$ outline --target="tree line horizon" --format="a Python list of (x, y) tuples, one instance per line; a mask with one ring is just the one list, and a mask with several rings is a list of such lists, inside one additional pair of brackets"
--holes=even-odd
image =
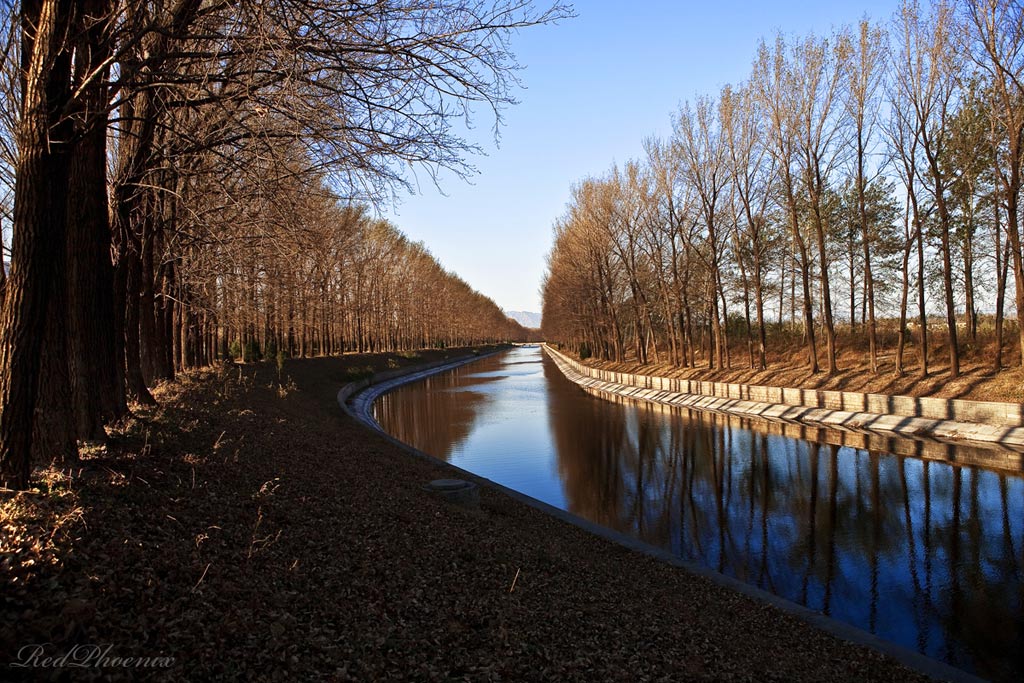
[(75, 464), (80, 443), (106, 443), (108, 428), (132, 417), (132, 404), (154, 404), (150, 387), (188, 369), (227, 359), (472, 345), (525, 338), (526, 331), (394, 226), (374, 216), (374, 208), (413, 188), (413, 173), (424, 172), (435, 182), (441, 169), (463, 178), (474, 171), (466, 158), (481, 150), (460, 135), (455, 125), (485, 111), (498, 129), (520, 83), (509, 39), (518, 31), (573, 16), (572, 8), (553, 0), (448, 0), (336, 3), (320, 0), (26, 0), (2, 4), (4, 31), (0, 38), (0, 216), (11, 234), (9, 275), (0, 267), (0, 487), (27, 488), (33, 464)]
[[(882, 351), (889, 348), (897, 375), (909, 371), (908, 346), (914, 345), (918, 372), (929, 375), (929, 316), (941, 316), (950, 379), (959, 376), (962, 354), (979, 346), (979, 312), (991, 311), (995, 370), (1004, 366), (1007, 296), (1014, 300), (1018, 320), (1024, 308), (1024, 274), (1019, 207), (1024, 136), (1024, 8), (1011, 0), (955, 0), (926, 3), (904, 1), (889, 22), (866, 19), (825, 36), (776, 36), (760, 42), (748, 80), (681, 104), (669, 139), (645, 139), (643, 157), (574, 185), (566, 213), (557, 221), (542, 292), (544, 337), (581, 355), (616, 361), (667, 362), (683, 367), (727, 368), (734, 363), (730, 341), (745, 347), (747, 366), (765, 370), (769, 353), (802, 345), (810, 371), (838, 372), (839, 313), (855, 346), (862, 344), (872, 373), (880, 373)], [(1024, 327), (1017, 325), (1017, 347), (1024, 351)]]

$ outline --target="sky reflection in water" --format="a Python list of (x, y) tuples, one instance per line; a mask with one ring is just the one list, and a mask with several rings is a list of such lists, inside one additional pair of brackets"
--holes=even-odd
[(782, 436), (783, 427), (712, 414), (592, 397), (567, 380), (538, 348), (522, 348), (399, 388), (379, 399), (374, 412), (383, 428), (400, 440), (475, 473), (616, 530), (627, 532), (675, 553), (943, 661), (997, 680), (1018, 680), (1024, 670), (1024, 576), (1024, 482), (1019, 473), (953, 466), (947, 462), (903, 457), (841, 445), (842, 433), (812, 430), (815, 441)]

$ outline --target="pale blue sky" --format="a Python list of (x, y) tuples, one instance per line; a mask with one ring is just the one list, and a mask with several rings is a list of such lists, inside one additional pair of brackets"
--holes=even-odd
[(751, 2), (724, 1), (698, 2), (583, 0), (575, 3), (578, 18), (520, 33), (513, 44), (519, 62), (527, 68), (520, 74), (526, 89), (518, 92), (519, 105), (506, 111), (499, 147), (491, 135), (492, 120), (482, 111), (472, 133), (488, 154), (471, 160), (480, 172), (469, 184), (453, 177), (441, 177), (442, 196), (424, 173), (419, 173), (420, 189), (416, 196), (407, 196), (385, 214), (412, 239), (423, 241), (442, 264), (507, 310), (541, 311), (539, 291), (554, 220), (563, 213), (573, 183), (642, 154), (642, 139), (651, 135), (665, 137), (671, 132), (670, 115), (682, 102), (699, 94), (716, 94), (724, 84), (746, 80), (760, 37), (770, 38), (777, 28), (788, 34), (827, 33), (835, 26), (854, 23), (864, 16), (889, 20), (899, 0)]

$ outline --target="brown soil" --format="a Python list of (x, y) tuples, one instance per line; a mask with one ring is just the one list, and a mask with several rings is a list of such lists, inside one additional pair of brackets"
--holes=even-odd
[(969, 399), (983, 401), (1024, 402), (1024, 369), (1020, 368), (1019, 355), (1006, 345), (1002, 371), (993, 370), (994, 344), (989, 343), (966, 348), (960, 364), (961, 374), (956, 380), (950, 380), (947, 348), (936, 344), (929, 353), (929, 375), (923, 378), (920, 372), (920, 356), (912, 344), (904, 355), (904, 376), (895, 373), (895, 350), (885, 347), (879, 355), (879, 373), (871, 373), (866, 347), (859, 338), (855, 342), (841, 335), (837, 347), (837, 373), (828, 376), (823, 341), (819, 349), (819, 373), (811, 373), (808, 368), (807, 355), (798, 334), (787, 342), (769, 341), (769, 349), (786, 348), (781, 352), (776, 350), (768, 353), (768, 368), (764, 371), (749, 368), (746, 344), (731, 346), (731, 367), (723, 370), (707, 370), (707, 361), (698, 357), (696, 368), (680, 368), (664, 362), (643, 365), (630, 360), (617, 362), (589, 359), (584, 362), (594, 367), (613, 371), (710, 381), (898, 395)]
[[(441, 465), (416, 459), (341, 413), (334, 395), (352, 369), (424, 362), (444, 354), (435, 351), (418, 359), (354, 356), (288, 362), (282, 382), (269, 364), (200, 372), (158, 390), (161, 407), (132, 422), (110, 449), (91, 454), (71, 472), (37, 471), (32, 492), (0, 492), (0, 662), (13, 663), (24, 645), (48, 643), (46, 655), (60, 655), (78, 644), (110, 645), (110, 657), (174, 657), (172, 668), (143, 672), (159, 680), (623, 680), (924, 680), (876, 652), (838, 640), (778, 610), (661, 562), (616, 546), (491, 490), (484, 490), (479, 513), (451, 507), (421, 490), (422, 483), (451, 474)], [(139, 670), (109, 667), (75, 670), (76, 677), (135, 679)], [(70, 672), (7, 668), (0, 678), (36, 678)]]

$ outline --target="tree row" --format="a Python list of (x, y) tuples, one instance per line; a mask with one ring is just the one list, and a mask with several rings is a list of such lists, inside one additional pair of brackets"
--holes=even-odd
[(483, 107), (500, 121), (503, 108), (513, 102), (517, 66), (507, 43), (513, 32), (567, 15), (561, 6), (537, 9), (527, 0), (464, 0), (334, 3), (321, 0), (26, 0), (9, 8), (0, 58), (0, 102), (5, 235), (10, 227), (10, 272), (0, 269), (0, 485), (25, 487), (32, 462), (73, 461), (79, 441), (103, 440), (108, 425), (130, 414), (130, 401), (149, 403), (152, 382), (192, 366), (239, 354), (251, 359), (278, 350), (299, 355), (468, 343), (511, 338), (521, 333), (494, 305), (364, 208), (390, 200), (420, 172), (433, 179), (441, 169), (470, 174), (466, 156), (476, 150), (453, 125)]
[[(738, 350), (748, 367), (766, 369), (771, 345), (780, 353), (800, 344), (810, 370), (838, 371), (838, 334), (849, 333), (852, 346), (863, 348), (872, 372), (881, 372), (881, 355), (892, 356), (892, 370), (904, 374), (912, 360), (907, 351), (912, 344), (921, 375), (929, 371), (929, 317), (938, 316), (951, 379), (959, 376), (961, 356), (992, 338), (994, 368), (1003, 367), (1006, 297), (1012, 292), (1018, 314), (1024, 309), (1024, 264), (1019, 207), (1024, 126), (1024, 16), (1020, 3), (1004, 0), (964, 0), (925, 6), (906, 1), (889, 23), (865, 21), (827, 36), (778, 37), (761, 43), (748, 80), (680, 106), (669, 140), (645, 140), (645, 157), (575, 185), (566, 213), (557, 221), (543, 293), (545, 338), (604, 359), (670, 362), (685, 367), (728, 368)], [(1024, 349), (1024, 329), (1016, 325), (1016, 342)]]

